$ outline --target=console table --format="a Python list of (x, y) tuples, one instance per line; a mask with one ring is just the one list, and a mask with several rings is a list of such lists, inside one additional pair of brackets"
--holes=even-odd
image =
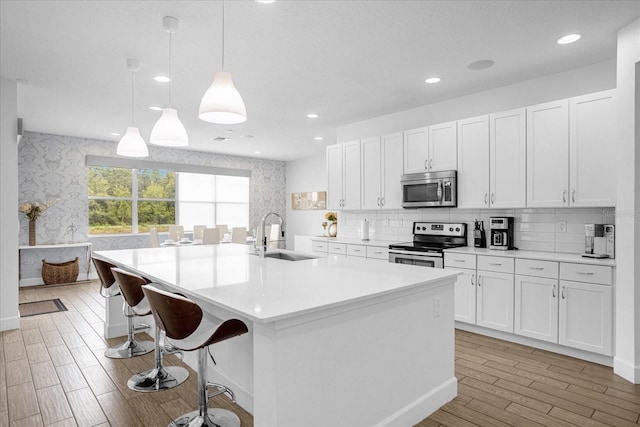
[[(88, 242), (82, 242), (78, 243), (69, 243), (47, 244), (31, 246), (27, 245), (22, 245), (18, 247), (19, 257), (19, 280), (22, 280), (22, 251), (43, 250), (57, 250), (73, 248), (86, 248), (86, 280), (90, 280), (91, 272), (92, 243)], [(78, 280), (79, 282), (84, 280)]]

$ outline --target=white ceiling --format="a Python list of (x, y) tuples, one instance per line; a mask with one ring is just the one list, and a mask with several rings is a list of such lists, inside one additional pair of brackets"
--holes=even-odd
[[(173, 103), (189, 133), (190, 149), (272, 159), (290, 160), (323, 152), (326, 145), (335, 142), (337, 126), (599, 62), (615, 57), (617, 31), (640, 16), (640, 1), (381, 1), (279, 0), (272, 4), (261, 4), (251, 0), (227, 0), (225, 4), (225, 65), (247, 105), (248, 121), (242, 125), (224, 126), (201, 122), (197, 117), (200, 100), (221, 63), (221, 1), (24, 1), (0, 0), (0, 75), (28, 81), (18, 85), (18, 109), (26, 130), (118, 141), (110, 132), (124, 132), (131, 119), (130, 77), (125, 58), (139, 58), (142, 67), (136, 75), (135, 121), (146, 141), (159, 114), (147, 107), (168, 104), (169, 86), (152, 81), (154, 75), (168, 72), (168, 35), (162, 27), (162, 17), (169, 15), (180, 19), (180, 29), (173, 37)], [(482, 71), (468, 71), (467, 64), (480, 59), (493, 59), (496, 66)], [(582, 39), (573, 45), (557, 46), (556, 38), (571, 32), (582, 33)], [(443, 77), (441, 84), (425, 85), (424, 79), (432, 75)], [(319, 114), (318, 120), (305, 118), (310, 111)], [(232, 137), (226, 142), (212, 141), (217, 136)], [(314, 141), (315, 136), (323, 136), (325, 141)]]

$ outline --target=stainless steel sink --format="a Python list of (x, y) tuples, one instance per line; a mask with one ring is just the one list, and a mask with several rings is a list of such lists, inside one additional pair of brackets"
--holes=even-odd
[(273, 251), (271, 252), (266, 252), (264, 255), (265, 258), (272, 258), (290, 261), (296, 261), (313, 259), (317, 259), (318, 257), (289, 252)]

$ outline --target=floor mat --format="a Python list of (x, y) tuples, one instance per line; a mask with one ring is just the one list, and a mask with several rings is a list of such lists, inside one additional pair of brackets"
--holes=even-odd
[(55, 299), (25, 303), (19, 304), (19, 311), (21, 317), (25, 317), (38, 315), (61, 311), (67, 311), (67, 309), (60, 299), (57, 298)]

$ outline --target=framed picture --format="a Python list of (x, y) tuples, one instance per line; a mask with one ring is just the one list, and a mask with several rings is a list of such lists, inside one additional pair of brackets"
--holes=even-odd
[(326, 209), (326, 190), (321, 192), (305, 192), (291, 193), (291, 205), (293, 210), (322, 210)]

